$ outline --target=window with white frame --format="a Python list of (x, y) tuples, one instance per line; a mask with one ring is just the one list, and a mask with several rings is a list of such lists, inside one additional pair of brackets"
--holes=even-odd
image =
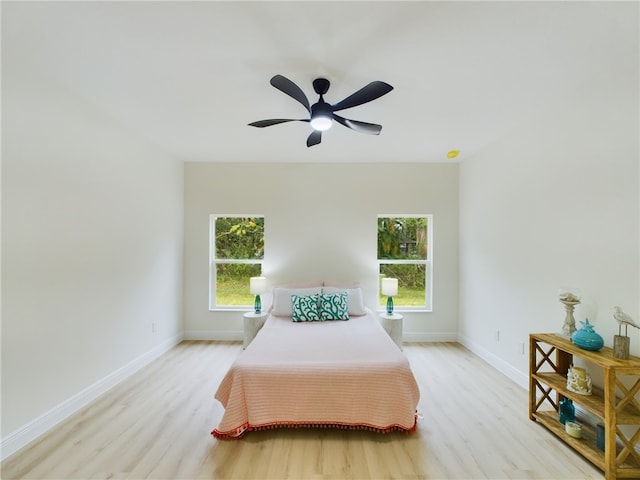
[(253, 305), (254, 297), (250, 292), (250, 278), (261, 276), (264, 253), (264, 216), (258, 215), (210, 215), (210, 270), (209, 309), (245, 309)]
[(379, 292), (382, 278), (398, 278), (398, 294), (393, 299), (394, 307), (398, 310), (432, 310), (432, 242), (433, 228), (432, 215), (378, 215), (377, 252), (377, 259), (379, 266), (379, 281), (378, 286), (380, 307), (385, 306), (387, 299)]

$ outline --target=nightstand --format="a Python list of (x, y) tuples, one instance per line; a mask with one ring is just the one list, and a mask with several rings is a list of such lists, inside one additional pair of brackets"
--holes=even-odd
[(382, 326), (396, 344), (402, 351), (403, 333), (403, 316), (396, 313), (391, 314), (385, 313), (380, 314), (381, 322)]
[(244, 325), (244, 337), (243, 348), (247, 347), (255, 337), (258, 332), (262, 327), (268, 315), (267, 312), (261, 312), (257, 313), (252, 311), (253, 312), (246, 312), (243, 317)]

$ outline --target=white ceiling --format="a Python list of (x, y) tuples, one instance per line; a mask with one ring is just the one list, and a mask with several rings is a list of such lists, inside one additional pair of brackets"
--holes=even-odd
[[(638, 2), (310, 2), (10, 2), (2, 1), (2, 52), (4, 69), (21, 65), (38, 71), (43, 78), (60, 83), (134, 133), (184, 161), (372, 161), (445, 162), (447, 150), (460, 149), (462, 160), (558, 102), (573, 90), (601, 75), (625, 75), (638, 68)], [(313, 104), (317, 98), (310, 84), (315, 77), (325, 76), (333, 83), (325, 99), (333, 104), (374, 80), (384, 80), (395, 87), (391, 93), (370, 103), (341, 112), (345, 117), (384, 125), (380, 136), (363, 135), (335, 124), (318, 146), (307, 148), (305, 142), (311, 128), (307, 123), (295, 122), (259, 129), (246, 125), (252, 121), (269, 118), (302, 118), (306, 112), (301, 105), (268, 84), (273, 74), (282, 74), (300, 85)]]

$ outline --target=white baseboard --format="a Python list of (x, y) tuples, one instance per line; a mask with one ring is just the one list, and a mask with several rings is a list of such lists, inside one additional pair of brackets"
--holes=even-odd
[(183, 333), (184, 340), (207, 340), (230, 341), (242, 341), (244, 337), (243, 331), (226, 331), (204, 330), (188, 330)]
[(528, 389), (529, 385), (528, 375), (521, 372), (516, 369), (511, 365), (487, 350), (483, 347), (470, 340), (462, 335), (458, 335), (458, 342), (488, 363), (490, 365), (505, 375), (521, 387)]
[(403, 332), (403, 341), (406, 342), (458, 342), (458, 337), (456, 333), (435, 333), (413, 332)]
[(41, 415), (0, 440), (0, 461), (5, 459), (33, 441), (67, 418), (72, 415), (109, 390), (181, 342), (183, 338), (183, 334), (178, 334), (120, 368)]

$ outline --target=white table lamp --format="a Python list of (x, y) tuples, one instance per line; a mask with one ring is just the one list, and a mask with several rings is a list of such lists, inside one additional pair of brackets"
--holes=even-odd
[(260, 295), (266, 293), (267, 289), (266, 278), (264, 277), (250, 277), (250, 293), (255, 295), (254, 307), (255, 313), (259, 314), (261, 311), (261, 300)]
[(381, 282), (381, 294), (388, 296), (387, 301), (386, 310), (389, 315), (393, 314), (393, 296), (397, 296), (398, 292), (398, 279), (392, 278), (383, 278)]

